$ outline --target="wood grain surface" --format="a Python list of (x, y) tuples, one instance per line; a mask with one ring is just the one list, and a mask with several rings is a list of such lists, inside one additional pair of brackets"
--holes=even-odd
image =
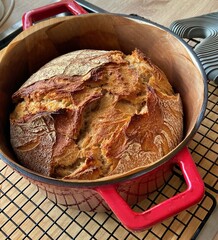
[[(0, 28), (0, 32), (2, 32), (6, 30), (13, 25), (22, 19), (22, 15), (27, 11), (29, 11), (32, 9), (39, 7), (43, 5), (49, 4), (55, 1), (53, 0), (39, 0), (35, 1), (23, 0), (15, 0), (15, 4), (12, 13), (7, 20)], [(3, 3), (5, 8), (5, 12), (7, 12), (9, 8), (10, 2), (9, 0), (2, 0)]]
[(121, 1), (113, 0), (108, 1), (102, 0), (89, 0), (87, 1), (107, 11), (115, 13), (137, 14), (155, 22), (159, 23), (165, 26), (169, 26), (172, 21), (179, 19), (187, 18), (199, 15), (218, 11), (218, 0), (202, 0), (198, 1), (194, 0), (183, 0), (179, 1), (175, 0), (119, 0)]

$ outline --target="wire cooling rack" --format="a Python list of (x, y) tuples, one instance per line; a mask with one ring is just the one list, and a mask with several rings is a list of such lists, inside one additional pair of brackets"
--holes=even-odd
[[(204, 198), (198, 205), (192, 207), (173, 218), (167, 220), (162, 223), (157, 225), (146, 231), (135, 233), (130, 232), (123, 227), (112, 213), (102, 213), (82, 212), (53, 203), (40, 193), (37, 187), (31, 184), (17, 173), (13, 171), (1, 162), (0, 174), (1, 178), (1, 217), (0, 222), (1, 226), (0, 235), (0, 239), (79, 239), (130, 239), (166, 239), (195, 239), (203, 226), (212, 213), (216, 205), (216, 201), (212, 195), (206, 191)], [(162, 188), (152, 194), (145, 200), (140, 203), (133, 206), (134, 211), (142, 211), (184, 190), (185, 186), (184, 182), (180, 175), (175, 172), (173, 175)]]
[[(208, 85), (208, 100), (207, 107), (204, 120), (189, 147), (192, 153), (193, 158), (194, 158), (202, 177), (205, 183), (208, 188), (218, 194), (218, 180), (217, 176), (218, 170), (218, 121), (218, 88), (216, 84), (209, 80)], [(201, 40), (202, 39), (185, 39), (190, 46), (194, 49)]]
[[(43, 195), (36, 186), (32, 185), (28, 181), (8, 167), (0, 159), (0, 235), (0, 239), (9, 239), (13, 240), (22, 239), (62, 239), (66, 240), (71, 239), (81, 239), (85, 240), (92, 239), (108, 239), (112, 240), (117, 239), (123, 239), (127, 240), (138, 239), (150, 239), (154, 240), (159, 239), (165, 240), (172, 239), (179, 239), (183, 240), (192, 239), (196, 239), (201, 230), (211, 215), (216, 206), (216, 200), (214, 196), (217, 192), (218, 183), (216, 174), (217, 172), (217, 155), (218, 125), (217, 121), (218, 111), (217, 101), (218, 97), (218, 88), (212, 81), (208, 83), (209, 90), (208, 95), (209, 99), (205, 117), (198, 131), (189, 146), (191, 152), (200, 173), (205, 183), (206, 189), (204, 197), (200, 203), (177, 215), (145, 231), (138, 233), (134, 233), (127, 230), (121, 225), (113, 213), (105, 213), (83, 212), (70, 208), (65, 207), (52, 202)], [(145, 200), (133, 206), (134, 211), (142, 211), (171, 197), (184, 190), (186, 185), (177, 168), (174, 173), (164, 186), (153, 193)], [(192, 39), (186, 41), (194, 48), (199, 42), (198, 40)]]
[[(206, 192), (202, 201), (197, 205), (155, 226), (148, 230), (138, 233), (130, 232), (123, 227), (112, 213), (98, 213), (82, 212), (69, 208), (55, 204), (49, 200), (39, 191), (37, 187), (31, 184), (25, 179), (8, 167), (0, 160), (0, 193), (1, 197), (0, 202), (1, 209), (0, 227), (0, 239), (85, 239), (155, 239), (195, 239), (212, 213), (216, 205), (216, 201), (213, 195), (207, 190), (217, 193), (217, 147), (217, 129), (218, 125), (217, 121), (218, 111), (217, 101), (218, 97), (218, 89), (213, 82), (209, 82), (208, 85), (209, 90), (208, 94), (209, 98), (205, 117), (197, 133), (189, 146), (199, 171), (206, 185)], [(180, 174), (176, 171), (162, 188), (156, 191), (143, 201), (133, 206), (134, 211), (142, 211), (164, 200), (173, 196), (179, 192), (184, 191), (186, 185)], [(198, 41), (192, 39), (187, 42), (194, 48)]]

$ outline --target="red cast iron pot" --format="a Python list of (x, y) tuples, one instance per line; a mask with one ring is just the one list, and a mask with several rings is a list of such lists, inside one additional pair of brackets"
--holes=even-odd
[[(0, 97), (1, 101), (0, 124), (0, 156), (5, 163), (26, 178), (45, 192), (48, 198), (57, 203), (75, 207), (83, 211), (105, 211), (112, 210), (125, 227), (131, 230), (142, 230), (178, 213), (200, 201), (204, 194), (204, 185), (188, 150), (186, 146), (196, 132), (202, 120), (206, 108), (207, 96), (207, 81), (199, 61), (189, 46), (169, 30), (155, 23), (145, 20), (140, 20), (134, 17), (109, 14), (84, 14), (86, 11), (72, 1), (63, 1), (31, 11), (23, 16), (24, 31), (2, 51), (0, 69)], [(164, 71), (175, 90), (181, 94), (184, 110), (184, 122), (185, 128), (183, 141), (171, 152), (150, 167), (115, 179), (84, 182), (71, 181), (71, 182), (54, 179), (40, 175), (20, 165), (13, 153), (9, 138), (9, 115), (12, 109), (11, 96), (28, 77), (40, 67), (53, 58), (70, 51), (87, 48), (111, 50), (115, 48), (127, 53), (138, 47), (150, 57), (152, 61)], [(141, 213), (135, 212), (131, 209), (130, 205), (138, 202), (162, 185), (172, 173), (172, 169), (175, 165), (179, 166), (187, 185), (186, 189), (182, 192)], [(82, 13), (83, 15), (51, 19), (37, 24), (27, 29), (33, 22), (67, 10), (77, 14)]]

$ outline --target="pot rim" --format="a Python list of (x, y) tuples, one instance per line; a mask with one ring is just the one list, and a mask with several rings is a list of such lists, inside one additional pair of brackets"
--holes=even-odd
[[(136, 172), (127, 174), (118, 178), (114, 179), (104, 179), (104, 178), (93, 181), (90, 180), (84, 181), (85, 180), (77, 181), (57, 179), (45, 176), (35, 172), (21, 165), (8, 157), (0, 150), (0, 158), (9, 166), (14, 170), (18, 172), (23, 176), (37, 182), (41, 182), (62, 187), (77, 187), (90, 188), (105, 185), (112, 184), (116, 184), (124, 181), (128, 181), (139, 177), (151, 171), (160, 166), (171, 159), (180, 151), (185, 147), (186, 147), (188, 142), (192, 139), (194, 135), (197, 131), (204, 117), (205, 111), (206, 111), (208, 91), (207, 80), (206, 74), (201, 63), (199, 59), (191, 47), (179, 36), (173, 32), (168, 28), (162, 25), (134, 14), (132, 15), (123, 14), (105, 13), (94, 13), (90, 15), (114, 15), (132, 19), (147, 24), (157, 27), (169, 33), (177, 39), (183, 46), (191, 56), (195, 64), (198, 68), (200, 72), (203, 79), (204, 89), (204, 93), (202, 106), (196, 122), (192, 130), (173, 150), (153, 164), (144, 169), (140, 169)], [(70, 17), (63, 17), (66, 18), (72, 18)]]

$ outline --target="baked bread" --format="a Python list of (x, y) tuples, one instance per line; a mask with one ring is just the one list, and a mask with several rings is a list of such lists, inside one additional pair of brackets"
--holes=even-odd
[(64, 179), (92, 180), (112, 175), (126, 173), (136, 168), (143, 167), (153, 164), (178, 145), (183, 136), (183, 115), (180, 94), (175, 94), (164, 73), (147, 58), (141, 51), (136, 49), (130, 55), (126, 55), (120, 51), (80, 50), (63, 55), (49, 62), (30, 77), (12, 97), (16, 106), (10, 117), (10, 133), (12, 146), (20, 162), (26, 167), (44, 175)]

